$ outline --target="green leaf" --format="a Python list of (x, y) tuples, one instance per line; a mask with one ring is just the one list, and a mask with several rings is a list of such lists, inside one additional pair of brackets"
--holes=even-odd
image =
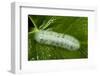
[[(32, 31), (35, 29), (31, 30), (29, 28), (34, 28), (34, 26), (30, 26), (33, 24), (29, 24), (32, 22), (30, 20), (28, 25), (29, 32), (29, 33), (31, 32), (33, 33), (29, 34), (28, 35), (28, 60), (46, 60), (61, 59), (75, 59), (84, 58), (88, 58), (88, 17), (80, 17), (66, 16), (48, 16), (34, 15), (30, 15), (36, 24), (38, 28), (43, 27), (41, 28), (45, 28), (45, 30), (52, 28), (52, 31), (60, 33), (67, 34), (73, 36), (79, 40), (80, 42), (80, 49), (79, 49), (75, 51), (70, 51), (66, 49), (61, 48), (50, 45), (41, 44), (35, 41), (34, 38), (34, 34), (36, 33), (32, 32)], [(51, 24), (50, 25), (46, 25), (47, 23), (52, 17), (53, 17), (57, 20), (55, 21)]]

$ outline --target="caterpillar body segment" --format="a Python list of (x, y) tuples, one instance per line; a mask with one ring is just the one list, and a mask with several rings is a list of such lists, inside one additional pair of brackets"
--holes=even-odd
[(58, 33), (51, 31), (44, 30), (40, 30), (40, 31), (35, 33), (35, 40), (40, 43), (44, 44), (51, 45), (63, 48), (74, 51), (74, 50), (78, 50), (80, 48), (80, 44), (78, 40), (72, 36), (65, 34), (67, 35), (59, 33)]

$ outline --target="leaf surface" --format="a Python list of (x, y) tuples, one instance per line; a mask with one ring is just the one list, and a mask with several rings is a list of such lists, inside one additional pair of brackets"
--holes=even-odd
[[(65, 16), (55, 16), (53, 17), (57, 19), (56, 20), (56, 21), (50, 24), (46, 29), (50, 29), (51, 27), (52, 31), (56, 32), (70, 35), (76, 38), (80, 41), (80, 47), (81, 45), (80, 49), (79, 49), (75, 51), (69, 51), (69, 50), (58, 47), (57, 47), (50, 45), (41, 44), (35, 41), (34, 38), (34, 33), (29, 34), (28, 37), (28, 60), (46, 60), (61, 59), (72, 59), (87, 58), (88, 56), (88, 17), (81, 17)], [(52, 16), (48, 16), (34, 15), (30, 15), (35, 22), (38, 28), (42, 25), (45, 25)], [(33, 31), (34, 28), (35, 27), (31, 25), (33, 25), (31, 21), (29, 20), (28, 24), (28, 28), (29, 32)], [(33, 28), (33, 29), (29, 29), (32, 28)]]

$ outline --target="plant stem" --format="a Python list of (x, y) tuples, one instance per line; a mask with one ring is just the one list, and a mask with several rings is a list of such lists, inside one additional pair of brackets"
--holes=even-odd
[(33, 24), (36, 29), (38, 29), (37, 26), (34, 21), (31, 17), (30, 15), (29, 17)]

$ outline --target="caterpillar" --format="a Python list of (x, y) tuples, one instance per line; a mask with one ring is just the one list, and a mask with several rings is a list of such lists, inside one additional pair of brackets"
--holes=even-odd
[(54, 31), (48, 31), (42, 30), (40, 31), (35, 33), (35, 40), (40, 43), (44, 44), (51, 45), (63, 48), (70, 50), (75, 50), (79, 49), (80, 45), (78, 40), (75, 38), (69, 35), (65, 35), (60, 33), (52, 32)]
[(42, 25), (39, 27), (42, 29), (37, 29), (36, 25), (32, 18), (30, 17), (29, 17), (31, 21), (32, 21), (35, 26), (35, 28), (33, 32), (32, 33), (34, 32), (35, 35), (34, 36), (35, 41), (37, 41), (39, 43), (43, 44), (50, 45), (63, 48), (69, 50), (74, 51), (79, 49), (80, 47), (80, 42), (74, 37), (66, 34), (58, 33), (53, 31), (47, 30), (43, 30), (45, 29), (52, 23), (57, 19), (54, 19), (53, 17), (46, 23), (48, 24)]

